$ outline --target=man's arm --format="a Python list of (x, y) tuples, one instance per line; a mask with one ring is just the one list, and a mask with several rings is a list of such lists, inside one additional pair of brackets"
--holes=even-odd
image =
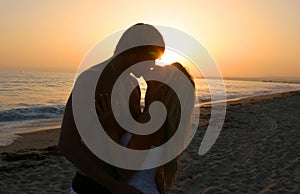
[(81, 141), (81, 139), (76, 127), (73, 116), (72, 107), (72, 96), (70, 96), (66, 106), (63, 120), (61, 128), (61, 132), (59, 140), (58, 147), (61, 153), (79, 169), (87, 176), (107, 189), (113, 193), (127, 193), (136, 194), (140, 192), (127, 185), (121, 183), (117, 180), (111, 175), (104, 170), (104, 163), (100, 160), (85, 147)]

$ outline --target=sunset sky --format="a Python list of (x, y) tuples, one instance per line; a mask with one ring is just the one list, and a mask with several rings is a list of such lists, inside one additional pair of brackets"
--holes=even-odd
[(0, 51), (0, 71), (10, 70), (35, 71), (64, 71), (75, 72), (82, 59), (92, 46), (111, 34), (139, 22), (173, 27), (186, 32), (194, 37), (207, 49), (218, 65), (224, 76), (249, 77), (274, 76), (287, 77), (300, 77), (300, 0), (246, 0), (240, 1), (236, 0), (216, 1), (203, 0), (187, 1), (143, 1), (139, 0), (133, 1), (123, 0), (111, 1), (47, 0), (0, 0), (0, 40), (1, 44)]

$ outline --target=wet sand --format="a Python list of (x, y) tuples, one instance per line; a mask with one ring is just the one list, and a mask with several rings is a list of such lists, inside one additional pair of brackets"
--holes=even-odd
[[(210, 105), (204, 105), (201, 109), (202, 114), (197, 132), (192, 142), (184, 152), (176, 185), (171, 193), (177, 194), (218, 193), (300, 193), (300, 95), (299, 91), (241, 99), (228, 103), (225, 122), (219, 138), (209, 152), (202, 156), (198, 156), (198, 150), (208, 123), (210, 109)], [(56, 146), (59, 134), (59, 129), (22, 134), (22, 138), (7, 147), (0, 147), (0, 193), (68, 193), (75, 170), (74, 166), (58, 153)]]

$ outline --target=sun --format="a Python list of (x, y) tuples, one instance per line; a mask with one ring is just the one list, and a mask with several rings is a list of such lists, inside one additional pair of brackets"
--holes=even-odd
[(168, 65), (175, 62), (182, 62), (184, 61), (184, 57), (178, 53), (167, 48), (164, 53), (160, 58), (161, 59), (157, 59), (156, 62), (157, 65), (162, 66)]

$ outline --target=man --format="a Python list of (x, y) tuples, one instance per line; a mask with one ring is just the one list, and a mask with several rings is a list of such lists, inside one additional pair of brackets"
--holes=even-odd
[[(89, 193), (136, 194), (141, 193), (132, 187), (118, 181), (118, 176), (114, 167), (104, 162), (92, 153), (83, 141), (79, 133), (74, 120), (74, 114), (72, 104), (72, 93), (67, 103), (61, 128), (61, 133), (58, 145), (59, 149), (64, 156), (76, 166), (78, 170), (72, 182), (72, 192), (77, 193)], [(156, 59), (160, 57), (164, 50), (164, 42), (162, 36), (153, 26), (144, 24), (137, 24), (126, 30), (118, 43), (113, 57), (109, 60), (108, 64), (101, 63), (82, 73), (87, 77), (90, 72), (95, 73), (99, 69), (103, 70), (101, 75), (98, 80), (95, 91), (95, 106), (105, 106), (109, 104), (110, 100), (110, 96), (115, 82), (121, 73), (133, 65), (141, 62), (142, 67), (139, 72), (132, 73), (139, 77), (153, 66)], [(99, 121), (108, 135), (117, 142), (124, 131), (118, 124), (114, 118), (113, 112), (102, 114), (98, 114)], [(138, 120), (141, 113), (140, 106), (140, 91), (137, 86), (130, 96), (130, 111), (134, 119)], [(128, 74), (129, 83), (135, 84), (136, 80)], [(122, 90), (119, 95), (122, 96)], [(124, 117), (129, 116), (124, 114)]]

